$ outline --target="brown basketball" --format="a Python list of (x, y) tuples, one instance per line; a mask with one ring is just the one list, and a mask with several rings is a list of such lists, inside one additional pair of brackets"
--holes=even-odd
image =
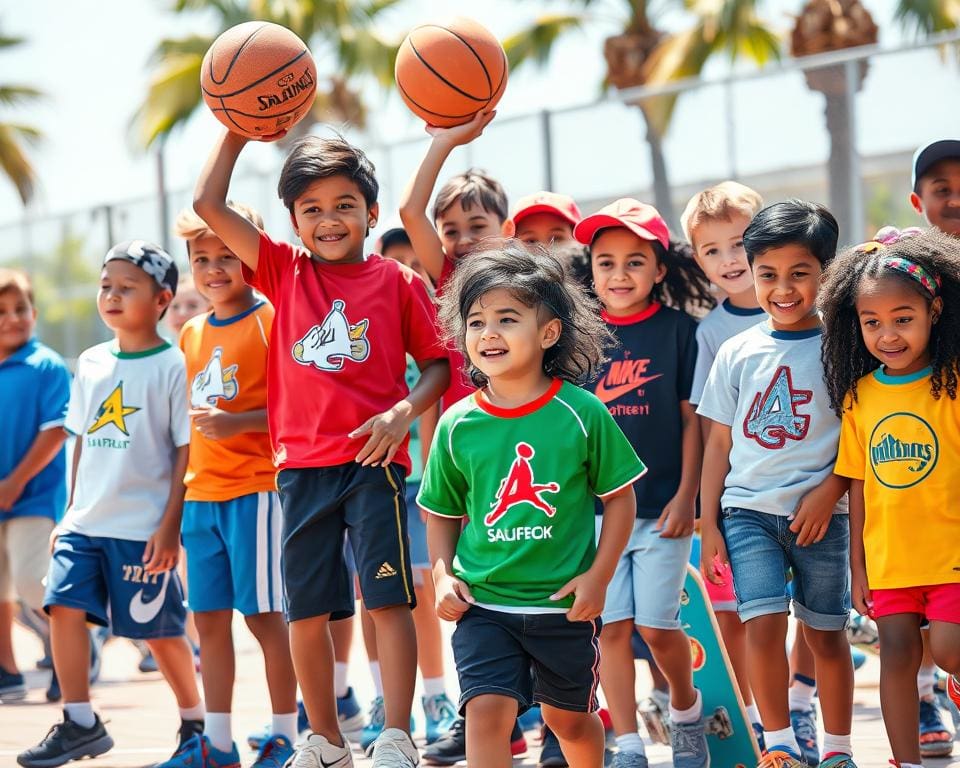
[(460, 18), (446, 25), (428, 24), (414, 28), (400, 45), (396, 61), (395, 73), (398, 89), (407, 106), (430, 125), (448, 127), (468, 122), (479, 111), (495, 106), (504, 92), (508, 74), (507, 58), (501, 44), (486, 28), (472, 20)]
[(230, 130), (251, 138), (269, 136), (290, 128), (307, 114), (315, 99), (317, 75), (315, 63), (307, 47), (293, 32), (279, 25), (258, 21), (251, 21), (234, 26), (223, 33), (215, 40), (203, 59), (201, 70), (201, 87), (204, 100), (216, 118)]

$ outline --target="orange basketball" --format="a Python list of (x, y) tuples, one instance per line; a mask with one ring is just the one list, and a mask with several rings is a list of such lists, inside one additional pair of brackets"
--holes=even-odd
[(294, 33), (282, 26), (266, 22), (252, 21), (233, 26), (215, 40), (203, 59), (201, 70), (201, 87), (204, 100), (216, 118), (232, 131), (251, 138), (269, 136), (291, 127), (306, 115), (314, 102), (317, 77), (316, 67), (308, 48)]
[(449, 127), (469, 122), (477, 112), (495, 106), (504, 92), (508, 74), (507, 58), (501, 44), (486, 28), (474, 21), (462, 18), (445, 25), (428, 24), (414, 28), (401, 44), (396, 60), (395, 75), (399, 92), (410, 110), (431, 125)]

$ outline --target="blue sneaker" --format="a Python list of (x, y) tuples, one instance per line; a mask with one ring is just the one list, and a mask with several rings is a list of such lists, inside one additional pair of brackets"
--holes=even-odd
[(710, 764), (710, 756), (706, 736), (704, 719), (702, 715), (697, 721), (690, 723), (672, 723), (670, 729), (670, 737), (674, 768), (708, 768)]
[(458, 717), (457, 710), (445, 693), (436, 695), (421, 697), (425, 720), (426, 743), (431, 744), (448, 731)]
[(836, 752), (825, 757), (820, 763), (821, 768), (857, 768), (852, 756), (844, 753)]
[(283, 736), (273, 736), (264, 744), (259, 753), (251, 768), (282, 768), (290, 757), (294, 754), (294, 750), (289, 740)]
[(953, 739), (944, 722), (937, 703), (921, 699), (919, 703), (919, 728), (920, 752), (922, 757), (944, 757), (952, 754), (953, 746)]
[(531, 707), (518, 718), (519, 723), (522, 730), (526, 731), (538, 729), (543, 725), (543, 721), (540, 706), (538, 705)]
[(814, 710), (812, 708), (806, 711), (798, 710), (790, 710), (790, 716), (791, 724), (800, 750), (802, 761), (813, 768), (819, 765), (820, 753), (818, 741), (818, 734)]
[(765, 741), (763, 733), (763, 728), (760, 723), (750, 722), (759, 747), (761, 754), (766, 751)]
[(382, 696), (377, 696), (372, 700), (368, 714), (367, 722), (363, 727), (360, 740), (361, 750), (365, 752), (376, 740), (384, 729), (385, 719), (384, 700)]
[[(341, 733), (352, 741), (357, 741), (364, 727), (364, 716), (351, 686), (344, 697), (337, 697), (336, 703), (339, 725)], [(309, 727), (308, 722), (300, 730), (302, 731)]]
[(648, 768), (649, 762), (646, 755), (635, 752), (615, 752), (610, 763), (611, 768)]
[[(302, 700), (298, 700), (297, 705), (297, 711), (298, 715), (297, 724), (298, 734), (302, 734), (310, 729), (309, 720)], [(264, 740), (265, 742), (269, 737), (269, 733)]]
[(196, 734), (181, 745), (169, 760), (158, 764), (153, 768), (241, 768), (239, 753), (234, 743), (230, 753), (218, 750), (212, 745), (207, 737), (201, 734)]
[(0, 666), (0, 701), (5, 702), (20, 700), (26, 697), (27, 693), (23, 675), (19, 673), (13, 673)]
[(866, 664), (867, 657), (865, 653), (857, 648), (851, 646), (851, 657), (854, 671), (858, 670)]

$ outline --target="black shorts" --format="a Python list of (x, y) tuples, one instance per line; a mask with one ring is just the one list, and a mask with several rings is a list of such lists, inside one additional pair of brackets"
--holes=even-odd
[(277, 480), (283, 514), (282, 553), (281, 559), (287, 620), (292, 621), (330, 614), (331, 620), (348, 618), (354, 614), (353, 580), (345, 563), (343, 542), (345, 530), (354, 555), (364, 605), (370, 610), (397, 605), (416, 606), (410, 561), (403, 470), (394, 463), (384, 468), (351, 463), (335, 466), (280, 470)]
[(461, 693), (459, 703), (460, 713), (465, 714), (467, 701), (482, 694), (496, 694), (517, 699), (520, 714), (536, 702), (575, 712), (593, 712), (599, 707), (596, 695), (599, 680), (600, 651), (599, 644), (601, 620), (569, 622), (563, 613), (531, 614), (513, 614), (472, 606), (459, 621), (452, 640)]

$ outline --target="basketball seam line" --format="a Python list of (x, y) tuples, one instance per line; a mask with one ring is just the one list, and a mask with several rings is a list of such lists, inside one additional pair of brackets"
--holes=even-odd
[[(435, 28), (444, 30), (455, 37), (468, 48), (477, 60), (484, 72), (490, 94), (490, 99), (496, 91), (492, 89), (492, 83), (485, 63), (470, 43), (456, 31), (440, 25), (430, 24), (425, 24), (418, 28)], [(506, 71), (506, 59), (501, 45), (501, 53), (504, 63), (504, 75)], [(411, 39), (411, 47), (416, 51)], [(502, 84), (503, 78), (503, 74), (500, 81)]]
[(221, 86), (229, 77), (232, 70), (240, 56), (250, 41), (264, 29), (266, 28), (267, 24), (261, 24), (244, 40), (235, 52), (224, 74), (224, 78), (218, 81), (214, 74), (214, 61), (215, 55), (211, 55), (209, 66), (209, 72), (211, 81)]
[(397, 88), (406, 99), (420, 110), (425, 113), (439, 117), (451, 119), (458, 119), (464, 117), (469, 118), (476, 114), (476, 111), (453, 115), (443, 113), (435, 112), (425, 107), (415, 100), (409, 95), (398, 81)]
[[(477, 97), (468, 93), (449, 81), (430, 65), (421, 55), (411, 40), (410, 47), (414, 54), (425, 67), (442, 82), (450, 88), (468, 99), (479, 102), (489, 101), (490, 97)], [(489, 90), (491, 85), (489, 75), (482, 60), (480, 60), (476, 53), (467, 45), (468, 48), (478, 60), (486, 78)]]
[(259, 79), (246, 85), (239, 90), (225, 94), (214, 94), (201, 86), (204, 93), (212, 97), (221, 99), (228, 98), (238, 95), (274, 76), (287, 67), (291, 66), (305, 55), (310, 52), (305, 48), (298, 56), (282, 65), (273, 71), (265, 75)]

